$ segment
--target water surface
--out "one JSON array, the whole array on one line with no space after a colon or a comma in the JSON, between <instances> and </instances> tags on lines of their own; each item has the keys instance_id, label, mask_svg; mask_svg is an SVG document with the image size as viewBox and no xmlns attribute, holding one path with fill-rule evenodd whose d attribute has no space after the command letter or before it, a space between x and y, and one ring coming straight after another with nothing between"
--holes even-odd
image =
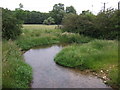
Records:
<instances>
[{"instance_id":1,"label":"water surface","mask_svg":"<svg viewBox=\"0 0 120 90\"><path fill-rule=\"evenodd\" d=\"M54 58L57 53L62 49L62 46L54 45L53 46L38 48L31 49L24 54L25 61L33 68L33 80L31 84L31 87L34 88L107 88L109 87L105 85L102 80L97 78L97 77L91 75L87 75L83 74L78 70L67 68L58 65L54 62Z\"/></svg>"}]
</instances>

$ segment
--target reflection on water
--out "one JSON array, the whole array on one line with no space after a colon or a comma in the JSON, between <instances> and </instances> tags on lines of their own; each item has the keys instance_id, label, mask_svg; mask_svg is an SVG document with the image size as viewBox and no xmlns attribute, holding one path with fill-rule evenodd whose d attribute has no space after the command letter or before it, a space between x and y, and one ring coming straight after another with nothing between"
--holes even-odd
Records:
<instances>
[{"instance_id":1,"label":"reflection on water","mask_svg":"<svg viewBox=\"0 0 120 90\"><path fill-rule=\"evenodd\" d=\"M31 49L24 54L25 61L29 64L30 64L33 69L33 82L31 83L31 87L34 88L108 88L101 80L94 76L90 75L81 74L80 71L68 68L63 67L58 65L54 62L54 58L57 53L62 49L62 46L54 45L53 46L38 48Z\"/></svg>"}]
</instances>

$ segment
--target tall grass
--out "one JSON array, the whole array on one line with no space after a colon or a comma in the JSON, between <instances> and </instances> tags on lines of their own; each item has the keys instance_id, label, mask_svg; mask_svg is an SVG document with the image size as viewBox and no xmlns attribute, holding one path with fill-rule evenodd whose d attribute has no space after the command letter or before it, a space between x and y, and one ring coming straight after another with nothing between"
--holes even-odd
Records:
<instances>
[{"instance_id":1,"label":"tall grass","mask_svg":"<svg viewBox=\"0 0 120 90\"><path fill-rule=\"evenodd\" d=\"M2 71L3 69L2 76L2 80L3 80L2 84L3 88L27 88L32 78L32 70L30 66L25 63L22 57L21 52L20 52L18 47L17 47L13 41L3 41L3 47L2 54L3 52L2 63Z\"/></svg>"},{"instance_id":2,"label":"tall grass","mask_svg":"<svg viewBox=\"0 0 120 90\"><path fill-rule=\"evenodd\" d=\"M55 30L57 29L53 30L43 30L45 29L41 30L43 29L39 30L31 30L23 29L23 33L22 34L19 38L19 39L16 40L17 45L24 50L27 50L33 47L43 45L47 45L57 43L59 43L59 37L58 37L61 32L60 30Z\"/></svg>"},{"instance_id":3,"label":"tall grass","mask_svg":"<svg viewBox=\"0 0 120 90\"><path fill-rule=\"evenodd\" d=\"M24 50L27 50L33 47L43 45L55 44L64 43L84 43L88 42L92 40L92 38L82 36L82 35L72 33L64 32L63 32L59 29L54 29L48 28L50 26L44 25L37 25L37 27L33 25L24 25L24 28L22 32L23 32L19 38L19 39L16 40L17 46L18 44L20 48ZM47 28L46 30L44 27L48 27Z\"/></svg>"},{"instance_id":4,"label":"tall grass","mask_svg":"<svg viewBox=\"0 0 120 90\"><path fill-rule=\"evenodd\" d=\"M110 83L108 84L113 84L118 85L117 79L118 73L118 45L117 41L98 40L94 40L94 41L81 45L76 44L69 46L65 48L59 53L57 55L54 60L55 60L55 62L61 65L69 67L76 67L83 70L88 69L93 70L91 71L100 72L98 71L102 70L106 71L107 70L109 74L108 77L109 77L111 81L107 81ZM110 72L115 72L114 74Z\"/></svg>"}]
</instances>

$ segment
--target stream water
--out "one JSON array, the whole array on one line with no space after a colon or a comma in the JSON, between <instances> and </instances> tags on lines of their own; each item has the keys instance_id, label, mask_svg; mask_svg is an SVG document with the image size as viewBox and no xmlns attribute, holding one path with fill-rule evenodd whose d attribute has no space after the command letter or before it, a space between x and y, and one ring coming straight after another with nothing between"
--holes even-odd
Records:
<instances>
[{"instance_id":1,"label":"stream water","mask_svg":"<svg viewBox=\"0 0 120 90\"><path fill-rule=\"evenodd\" d=\"M57 53L61 51L60 50L64 47L58 45L55 45L47 47L35 48L31 49L25 53L24 54L24 58L26 62L27 63L32 67L33 71L33 80L31 84L31 88L110 88L104 84L102 80L92 75L84 74L81 73L81 71L74 69L63 67L58 65L54 62L54 58Z\"/></svg>"}]
</instances>

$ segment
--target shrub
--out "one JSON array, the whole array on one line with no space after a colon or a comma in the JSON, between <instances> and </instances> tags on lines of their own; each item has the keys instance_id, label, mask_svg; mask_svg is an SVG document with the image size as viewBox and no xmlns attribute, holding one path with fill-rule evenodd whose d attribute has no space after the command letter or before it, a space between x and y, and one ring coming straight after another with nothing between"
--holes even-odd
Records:
<instances>
[{"instance_id":1,"label":"shrub","mask_svg":"<svg viewBox=\"0 0 120 90\"><path fill-rule=\"evenodd\" d=\"M120 15L120 11L111 9L108 9L108 10L104 12L100 12L97 16L94 15L88 11L81 12L83 13L79 15L70 14L66 15L63 20L63 29L64 29L63 31L78 33L88 36L95 37L95 38L108 39L118 39L119 32L120 26L119 27L120 23L120 19L119 21Z\"/></svg>"},{"instance_id":2,"label":"shrub","mask_svg":"<svg viewBox=\"0 0 120 90\"><path fill-rule=\"evenodd\" d=\"M21 31L21 26L22 28L21 23L19 20L18 21L12 12L10 10L6 9L2 9L3 22L2 29L2 36L3 38L8 40L9 39L16 39L16 37L20 35Z\"/></svg>"},{"instance_id":3,"label":"shrub","mask_svg":"<svg viewBox=\"0 0 120 90\"><path fill-rule=\"evenodd\" d=\"M43 24L50 25L55 23L54 20L54 18L50 17L46 19L45 19L43 23Z\"/></svg>"}]
</instances>

